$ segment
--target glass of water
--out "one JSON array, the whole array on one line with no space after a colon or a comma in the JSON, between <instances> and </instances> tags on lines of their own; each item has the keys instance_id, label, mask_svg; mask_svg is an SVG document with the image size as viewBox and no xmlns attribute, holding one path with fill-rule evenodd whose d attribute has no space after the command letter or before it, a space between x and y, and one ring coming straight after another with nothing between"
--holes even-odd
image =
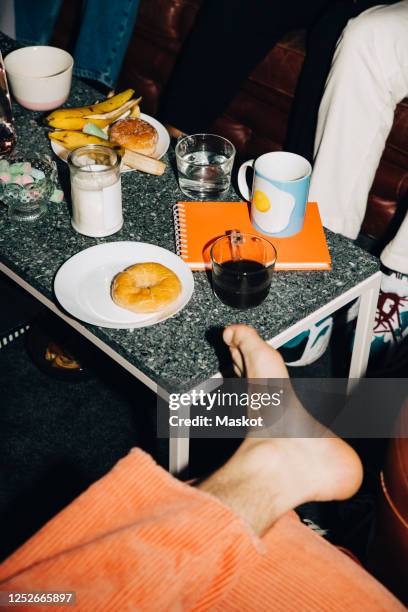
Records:
<instances>
[{"instance_id":1,"label":"glass of water","mask_svg":"<svg viewBox=\"0 0 408 612\"><path fill-rule=\"evenodd\" d=\"M210 200L219 198L230 188L231 175L235 154L235 147L230 141L217 135L209 134L196 134L180 139L175 149L179 179L180 190L189 198L201 200Z\"/></svg>"}]
</instances>

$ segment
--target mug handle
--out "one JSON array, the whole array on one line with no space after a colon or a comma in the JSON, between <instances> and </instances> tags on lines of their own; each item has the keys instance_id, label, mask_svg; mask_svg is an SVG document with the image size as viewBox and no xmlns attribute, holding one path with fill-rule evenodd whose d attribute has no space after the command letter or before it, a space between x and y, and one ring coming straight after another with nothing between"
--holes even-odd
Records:
<instances>
[{"instance_id":1,"label":"mug handle","mask_svg":"<svg viewBox=\"0 0 408 612\"><path fill-rule=\"evenodd\" d=\"M251 198L250 190L246 178L246 171L247 167L252 166L254 162L253 158L252 160L247 161L241 165L238 174L238 185L240 192L242 196L245 200L249 201Z\"/></svg>"}]
</instances>

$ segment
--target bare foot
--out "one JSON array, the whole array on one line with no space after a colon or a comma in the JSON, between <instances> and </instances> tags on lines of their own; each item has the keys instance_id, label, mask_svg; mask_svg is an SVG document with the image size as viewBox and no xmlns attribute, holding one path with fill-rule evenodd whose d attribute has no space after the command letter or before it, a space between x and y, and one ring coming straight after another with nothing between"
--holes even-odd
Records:
<instances>
[{"instance_id":1,"label":"bare foot","mask_svg":"<svg viewBox=\"0 0 408 612\"><path fill-rule=\"evenodd\" d=\"M285 363L279 353L266 344L252 327L240 324L241 325L231 325L224 330L223 337L225 344L229 347L233 363L234 370L237 375L251 379L261 378L265 379L278 378L288 378L289 376Z\"/></svg>"},{"instance_id":2,"label":"bare foot","mask_svg":"<svg viewBox=\"0 0 408 612\"><path fill-rule=\"evenodd\" d=\"M294 394L286 409L293 412L295 421L302 420L302 429L307 424L315 437L273 437L273 431L268 439L247 438L229 461L206 481L199 486L218 497L249 521L257 533L262 534L285 512L309 501L324 501L345 499L357 492L362 480L362 466L357 454L350 446L315 421L305 410ZM242 325L234 325L224 330L224 340L229 347L236 371L246 374L248 378L284 378L288 376L286 367L279 353L267 345L252 328Z\"/></svg>"}]
</instances>

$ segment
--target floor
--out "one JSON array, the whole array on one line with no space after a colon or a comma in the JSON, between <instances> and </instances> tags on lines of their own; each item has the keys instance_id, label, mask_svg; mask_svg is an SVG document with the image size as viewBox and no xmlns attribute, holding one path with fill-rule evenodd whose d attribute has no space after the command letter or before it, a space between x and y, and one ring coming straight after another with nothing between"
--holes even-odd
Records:
<instances>
[{"instance_id":1,"label":"floor","mask_svg":"<svg viewBox=\"0 0 408 612\"><path fill-rule=\"evenodd\" d=\"M156 399L146 388L64 325L62 329L56 317L47 318L45 327L69 335L84 357L90 376L77 383L52 379L34 364L26 349L27 337L19 337L0 350L0 466L0 559L5 558L48 520L106 472L134 446L140 446L152 454L161 465L166 465L167 442L155 438ZM366 450L360 440L361 454L370 458L365 486L358 496L346 504L310 504L300 509L301 516L329 529L332 541L352 546L356 552L363 554L371 523L378 468L383 449L379 444ZM237 445L237 440L195 440L191 449L192 476L203 475L223 463ZM0 288L4 297L9 291L14 298L9 309L3 305L2 322L11 322L11 312L22 319L30 313L38 317L38 306L5 279L0 276ZM329 351L313 366L296 371L297 375L326 377L348 366L343 360L336 364L333 351Z\"/></svg>"},{"instance_id":2,"label":"floor","mask_svg":"<svg viewBox=\"0 0 408 612\"><path fill-rule=\"evenodd\" d=\"M51 378L34 365L26 350L26 336L21 336L0 350L0 497L0 558L4 558L51 517L92 483L103 475L134 446L140 446L153 453L158 460L165 461L166 449L161 450L154 437L155 415L155 399L150 392L115 364L87 346L83 347L92 366L90 379L79 382L64 382Z\"/></svg>"}]
</instances>

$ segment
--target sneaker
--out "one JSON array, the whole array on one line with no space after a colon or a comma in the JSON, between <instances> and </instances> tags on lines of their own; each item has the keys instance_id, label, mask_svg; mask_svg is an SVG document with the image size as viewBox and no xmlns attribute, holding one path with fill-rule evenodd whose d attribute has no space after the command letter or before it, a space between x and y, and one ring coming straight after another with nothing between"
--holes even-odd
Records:
<instances>
[{"instance_id":1,"label":"sneaker","mask_svg":"<svg viewBox=\"0 0 408 612\"><path fill-rule=\"evenodd\" d=\"M12 327L7 329L0 329L0 350L8 345L13 341L25 333L31 326L27 323L19 323Z\"/></svg>"},{"instance_id":2,"label":"sneaker","mask_svg":"<svg viewBox=\"0 0 408 612\"><path fill-rule=\"evenodd\" d=\"M0 306L0 350L6 347L12 342L27 332L32 320L44 307L38 303L30 296L2 274L0 274L0 293L1 297Z\"/></svg>"},{"instance_id":3,"label":"sneaker","mask_svg":"<svg viewBox=\"0 0 408 612\"><path fill-rule=\"evenodd\" d=\"M286 364L291 367L300 367L312 364L320 358L326 350L330 341L333 325L333 317L329 316L315 324L281 347L281 352Z\"/></svg>"},{"instance_id":4,"label":"sneaker","mask_svg":"<svg viewBox=\"0 0 408 612\"><path fill-rule=\"evenodd\" d=\"M398 343L408 336L408 275L386 270L383 275L375 319L375 323L373 331L373 336L371 344L371 353L374 355L389 353L395 346Z\"/></svg>"},{"instance_id":5,"label":"sneaker","mask_svg":"<svg viewBox=\"0 0 408 612\"><path fill-rule=\"evenodd\" d=\"M346 324L350 323L356 320L358 316L360 306L361 298L362 297L360 297L351 302L351 304L347 307L346 316Z\"/></svg>"}]
</instances>

